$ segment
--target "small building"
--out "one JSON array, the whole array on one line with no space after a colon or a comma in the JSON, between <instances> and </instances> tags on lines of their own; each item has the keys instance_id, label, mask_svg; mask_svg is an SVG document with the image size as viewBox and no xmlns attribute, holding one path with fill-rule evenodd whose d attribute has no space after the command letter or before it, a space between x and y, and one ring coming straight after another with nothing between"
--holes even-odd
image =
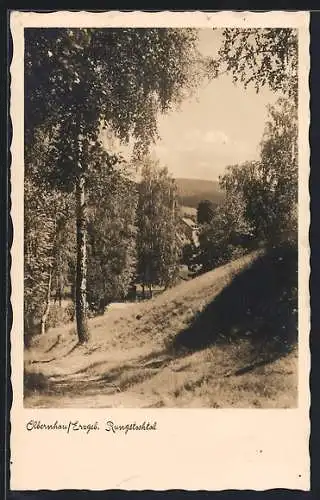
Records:
<instances>
[{"instance_id":1,"label":"small building","mask_svg":"<svg viewBox=\"0 0 320 500\"><path fill-rule=\"evenodd\" d=\"M181 219L182 223L184 232L189 241L193 243L195 246L199 246L199 229L198 225L190 218L184 217Z\"/></svg>"}]
</instances>

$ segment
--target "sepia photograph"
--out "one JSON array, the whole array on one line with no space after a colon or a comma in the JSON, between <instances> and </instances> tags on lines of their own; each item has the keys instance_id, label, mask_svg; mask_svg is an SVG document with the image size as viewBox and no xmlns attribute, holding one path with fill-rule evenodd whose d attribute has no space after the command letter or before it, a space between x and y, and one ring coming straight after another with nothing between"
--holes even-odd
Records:
<instances>
[{"instance_id":1,"label":"sepia photograph","mask_svg":"<svg viewBox=\"0 0 320 500\"><path fill-rule=\"evenodd\" d=\"M24 29L24 210L23 396L25 408L141 408L282 409L298 407L299 348L298 265L299 168L308 169L308 165L299 165L299 100L298 29L290 27L169 27L28 27Z\"/></svg>"},{"instance_id":2,"label":"sepia photograph","mask_svg":"<svg viewBox=\"0 0 320 500\"><path fill-rule=\"evenodd\" d=\"M10 273L11 285L10 379L13 396L10 411L10 487L15 491L62 490L181 490L202 491L290 489L307 490L310 486L309 422L310 322L309 285L309 181L310 159L309 136L309 12L168 12L79 12L71 11L37 12L17 11L10 14L12 57L10 65L10 119L12 123L10 213L13 230Z\"/></svg>"}]
</instances>

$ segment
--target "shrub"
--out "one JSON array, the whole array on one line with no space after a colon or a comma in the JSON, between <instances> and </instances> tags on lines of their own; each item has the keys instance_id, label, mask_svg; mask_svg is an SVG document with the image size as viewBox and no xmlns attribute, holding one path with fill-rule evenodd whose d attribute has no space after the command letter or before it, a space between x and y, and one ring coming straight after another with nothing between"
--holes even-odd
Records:
<instances>
[{"instance_id":1,"label":"shrub","mask_svg":"<svg viewBox=\"0 0 320 500\"><path fill-rule=\"evenodd\" d=\"M46 329L53 328L61 324L65 324L73 321L74 317L74 305L71 301L67 306L64 307L57 304L52 304L50 308L46 326Z\"/></svg>"},{"instance_id":2,"label":"shrub","mask_svg":"<svg viewBox=\"0 0 320 500\"><path fill-rule=\"evenodd\" d=\"M36 392L41 391L47 391L49 388L49 381L47 377L43 373L39 372L28 372L25 368L24 373L24 396L28 396Z\"/></svg>"}]
</instances>

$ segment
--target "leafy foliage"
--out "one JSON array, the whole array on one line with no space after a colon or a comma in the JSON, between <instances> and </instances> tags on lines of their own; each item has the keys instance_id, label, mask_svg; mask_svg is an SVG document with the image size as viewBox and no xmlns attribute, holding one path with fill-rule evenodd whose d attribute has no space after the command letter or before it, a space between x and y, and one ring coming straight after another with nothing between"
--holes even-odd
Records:
<instances>
[{"instance_id":1,"label":"leafy foliage","mask_svg":"<svg viewBox=\"0 0 320 500\"><path fill-rule=\"evenodd\" d=\"M197 56L196 43L197 34L194 30L184 29L141 28L99 29L30 28L26 30L25 66L26 72L25 104L26 108L26 135L31 139L34 126L45 121L58 132L58 153L63 153L65 168L71 168L73 163L77 161L78 149L74 130L81 128L81 132L88 141L97 141L101 122L110 127L117 136L127 141L131 135L138 141L140 145L149 143L157 134L156 118L158 111L167 112L173 104L179 103L194 84L196 75L195 61Z\"/></svg>"},{"instance_id":2,"label":"leafy foliage","mask_svg":"<svg viewBox=\"0 0 320 500\"><path fill-rule=\"evenodd\" d=\"M46 166L47 180L54 187L71 192L75 189L76 195L77 257L76 270L76 307L77 329L80 343L90 340L86 323L87 235L86 222L86 185L94 169L99 167L101 156L99 137L102 125L109 128L121 141L128 141L130 137L134 138L136 155L143 154L157 135L157 112L167 112L171 106L179 103L196 82L195 62L197 58L195 42L198 34L192 29L137 29L133 28L109 29L30 28L25 31L25 142L32 151L35 139L34 131L41 125L48 136L49 152ZM119 160L109 154L106 162L110 171Z\"/></svg>"},{"instance_id":3,"label":"leafy foliage","mask_svg":"<svg viewBox=\"0 0 320 500\"><path fill-rule=\"evenodd\" d=\"M48 216L48 208L51 207L52 197L48 196L44 191L40 190L27 178L25 181L25 228L24 251L25 258L24 271L24 306L25 328L28 331L35 327L39 322L44 310L49 276L53 266L53 239L55 234L54 221L53 217Z\"/></svg>"},{"instance_id":4,"label":"leafy foliage","mask_svg":"<svg viewBox=\"0 0 320 500\"><path fill-rule=\"evenodd\" d=\"M225 73L231 73L234 83L241 82L246 87L252 83L257 91L262 87L267 85L272 91L281 93L286 97L297 102L298 86L298 39L297 30L289 28L252 28L248 29L232 28L225 28L222 34L222 44L219 50L217 59L208 61L208 73L215 77Z\"/></svg>"},{"instance_id":5,"label":"leafy foliage","mask_svg":"<svg viewBox=\"0 0 320 500\"><path fill-rule=\"evenodd\" d=\"M166 168L160 168L158 164L146 161L142 170L142 179L139 191L139 200L137 212L137 224L139 237L137 242L138 258L138 274L140 282L144 285L151 286L157 284L168 286L174 282L177 272L177 267L180 255L180 245L177 233L178 218L177 191L174 180L170 177Z\"/></svg>"},{"instance_id":6,"label":"leafy foliage","mask_svg":"<svg viewBox=\"0 0 320 500\"><path fill-rule=\"evenodd\" d=\"M246 89L252 83L257 92L266 85L274 92L282 94L275 106L269 108L269 117L261 143L260 161L230 166L220 180L220 184L226 193L226 202L216 211L212 222L204 228L200 240L204 264L209 267L230 259L230 249L236 244L232 252L241 252L241 248L264 242L272 246L283 242L296 240L297 228L297 190L298 186L297 149L298 125L297 118L298 82L298 40L297 31L293 29L255 28L248 29L228 28L222 31L222 43L215 60L207 60L207 69L210 75L215 78L224 73L231 74L234 83L241 82Z\"/></svg>"},{"instance_id":7,"label":"leafy foliage","mask_svg":"<svg viewBox=\"0 0 320 500\"><path fill-rule=\"evenodd\" d=\"M270 197L268 207L267 227L266 230L268 234L276 239L286 239L297 232L298 175L298 124L297 107L289 101L280 99L276 105L269 108L269 119L266 125L264 136L261 145L261 184L265 184L265 191L268 187Z\"/></svg>"},{"instance_id":8,"label":"leafy foliage","mask_svg":"<svg viewBox=\"0 0 320 500\"><path fill-rule=\"evenodd\" d=\"M69 267L74 256L75 232L71 222L74 212L73 199L69 195L65 195L56 190L51 188L43 171L49 155L48 138L43 128L39 128L33 132L35 139L33 148L26 147L25 152L24 211L24 253L25 257L24 268L24 294L25 328L27 332L33 329L43 315L46 305L48 290L48 284L57 280L65 282L69 273Z\"/></svg>"},{"instance_id":9,"label":"leafy foliage","mask_svg":"<svg viewBox=\"0 0 320 500\"><path fill-rule=\"evenodd\" d=\"M201 252L200 259L205 271L223 264L242 255L247 241L250 239L252 229L250 224L245 217L245 202L241 194L233 188L226 191L226 197L224 203L217 207L209 224L204 225L199 239Z\"/></svg>"},{"instance_id":10,"label":"leafy foliage","mask_svg":"<svg viewBox=\"0 0 320 500\"><path fill-rule=\"evenodd\" d=\"M203 200L199 202L197 209L197 220L198 224L208 224L212 220L214 213L214 204L209 200Z\"/></svg>"},{"instance_id":11,"label":"leafy foliage","mask_svg":"<svg viewBox=\"0 0 320 500\"><path fill-rule=\"evenodd\" d=\"M253 229L254 238L274 243L289 238L297 231L297 206L298 174L297 141L298 137L296 108L286 100L280 99L275 106L269 108L269 118L266 124L264 135L261 144L261 161L248 163L238 166L229 167L226 173L221 179L221 184L227 191L234 190L240 192L246 204L245 216Z\"/></svg>"},{"instance_id":12,"label":"leafy foliage","mask_svg":"<svg viewBox=\"0 0 320 500\"><path fill-rule=\"evenodd\" d=\"M136 234L135 219L137 199L137 191L135 183L130 179L124 167L111 173L102 167L99 173L92 178L92 188L89 193L88 231L89 235L88 282L88 291L87 295L89 306L93 311L103 312L106 305L113 300L121 300L126 297L130 283L135 275L136 267Z\"/></svg>"},{"instance_id":13,"label":"leafy foliage","mask_svg":"<svg viewBox=\"0 0 320 500\"><path fill-rule=\"evenodd\" d=\"M245 163L228 167L225 174L220 178L220 184L226 195L225 200L215 211L212 221L204 227L200 239L202 259L205 269L221 264L242 253L246 249L263 242L271 246L286 242L295 242L297 237L297 192L298 188L297 141L297 124L296 107L287 100L279 99L275 106L269 108L269 116L261 144L261 156L259 161Z\"/></svg>"}]
</instances>

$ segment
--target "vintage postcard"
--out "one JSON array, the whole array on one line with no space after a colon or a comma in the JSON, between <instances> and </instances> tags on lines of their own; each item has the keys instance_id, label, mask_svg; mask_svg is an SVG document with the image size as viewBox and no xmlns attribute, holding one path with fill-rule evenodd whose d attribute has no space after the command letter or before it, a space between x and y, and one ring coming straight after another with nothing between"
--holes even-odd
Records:
<instances>
[{"instance_id":1,"label":"vintage postcard","mask_svg":"<svg viewBox=\"0 0 320 500\"><path fill-rule=\"evenodd\" d=\"M11 355L13 399L11 411L11 490L106 489L144 490L309 489L309 317L309 63L309 14L305 12L98 12L66 12L41 13L12 11L10 21L12 44L10 117L12 121L11 214L14 230L11 271L13 322L11 334Z\"/></svg>"}]
</instances>

